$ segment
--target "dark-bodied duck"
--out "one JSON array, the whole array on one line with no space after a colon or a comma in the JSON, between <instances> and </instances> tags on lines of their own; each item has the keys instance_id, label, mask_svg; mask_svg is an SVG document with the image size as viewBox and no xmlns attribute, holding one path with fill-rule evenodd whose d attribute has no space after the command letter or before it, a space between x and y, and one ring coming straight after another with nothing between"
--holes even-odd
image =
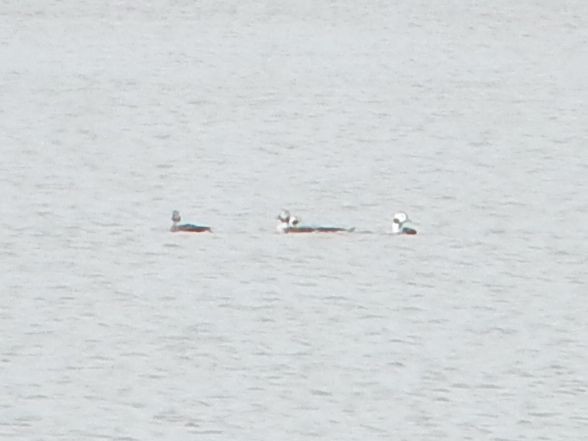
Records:
<instances>
[{"instance_id":1,"label":"dark-bodied duck","mask_svg":"<svg viewBox=\"0 0 588 441\"><path fill-rule=\"evenodd\" d=\"M355 228L328 227L318 226L307 226L301 225L301 219L298 217L292 216L288 210L284 210L277 216L278 223L276 228L278 232L283 233L322 233L345 232L353 232Z\"/></svg>"},{"instance_id":2,"label":"dark-bodied duck","mask_svg":"<svg viewBox=\"0 0 588 441\"><path fill-rule=\"evenodd\" d=\"M208 232L212 232L211 228L207 226L203 226L190 224L178 224L181 222L181 218L180 214L178 210L174 210L172 214L172 225L170 231L173 232L190 232L195 233Z\"/></svg>"}]
</instances>

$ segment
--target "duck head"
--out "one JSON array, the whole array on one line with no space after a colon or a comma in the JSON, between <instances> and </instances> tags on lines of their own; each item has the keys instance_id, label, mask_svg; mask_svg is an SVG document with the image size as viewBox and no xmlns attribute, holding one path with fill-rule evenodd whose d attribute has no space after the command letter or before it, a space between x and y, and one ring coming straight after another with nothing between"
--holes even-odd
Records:
<instances>
[{"instance_id":1,"label":"duck head","mask_svg":"<svg viewBox=\"0 0 588 441\"><path fill-rule=\"evenodd\" d=\"M278 216L277 215L278 223L276 229L279 233L287 232L291 218L290 212L287 210L282 210Z\"/></svg>"},{"instance_id":2,"label":"duck head","mask_svg":"<svg viewBox=\"0 0 588 441\"><path fill-rule=\"evenodd\" d=\"M289 226L293 228L300 226L301 220L301 218L295 216L291 216L289 220Z\"/></svg>"}]
</instances>

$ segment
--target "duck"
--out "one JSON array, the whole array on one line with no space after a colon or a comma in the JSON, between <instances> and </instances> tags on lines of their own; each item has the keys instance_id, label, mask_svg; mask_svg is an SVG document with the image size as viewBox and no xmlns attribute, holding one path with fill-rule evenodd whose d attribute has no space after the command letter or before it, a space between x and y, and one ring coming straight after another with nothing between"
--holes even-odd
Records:
<instances>
[{"instance_id":1,"label":"duck","mask_svg":"<svg viewBox=\"0 0 588 441\"><path fill-rule=\"evenodd\" d=\"M301 224L301 218L297 216L293 216L288 210L282 210L278 216L278 223L276 227L277 232L282 233L322 233L345 232L352 232L356 228L329 227L319 226L305 226Z\"/></svg>"},{"instance_id":2,"label":"duck","mask_svg":"<svg viewBox=\"0 0 588 441\"><path fill-rule=\"evenodd\" d=\"M171 232L188 232L195 233L208 232L212 232L212 227L189 224L179 224L181 221L181 216L178 210L173 210L171 219L172 221L172 225L170 229Z\"/></svg>"},{"instance_id":3,"label":"duck","mask_svg":"<svg viewBox=\"0 0 588 441\"><path fill-rule=\"evenodd\" d=\"M392 230L392 234L416 235L417 233L416 229L404 225L408 222L410 222L408 215L404 212L396 212L393 217Z\"/></svg>"}]
</instances>

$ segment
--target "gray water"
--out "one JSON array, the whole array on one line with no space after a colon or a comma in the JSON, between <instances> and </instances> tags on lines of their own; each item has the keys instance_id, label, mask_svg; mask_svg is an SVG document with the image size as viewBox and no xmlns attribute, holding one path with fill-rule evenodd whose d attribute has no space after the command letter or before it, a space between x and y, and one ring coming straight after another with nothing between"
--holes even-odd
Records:
<instances>
[{"instance_id":1,"label":"gray water","mask_svg":"<svg viewBox=\"0 0 588 441\"><path fill-rule=\"evenodd\" d=\"M534 440L580 440L588 438L588 309L586 276L588 265L588 2L525 0L519 2L331 1L72 1L4 0L0 2L0 438L8 440ZM274 233L275 215L287 207L309 223L356 227L362 233L329 235L279 235ZM171 210L180 209L185 221L213 225L213 235L170 234ZM391 218L397 210L407 210L420 234L414 237L390 236Z\"/></svg>"}]
</instances>

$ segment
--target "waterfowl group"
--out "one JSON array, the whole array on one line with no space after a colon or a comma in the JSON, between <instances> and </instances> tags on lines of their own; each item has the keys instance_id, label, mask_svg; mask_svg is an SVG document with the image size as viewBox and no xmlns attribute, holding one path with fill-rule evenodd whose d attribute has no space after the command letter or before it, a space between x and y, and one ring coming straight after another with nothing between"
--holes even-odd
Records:
<instances>
[{"instance_id":1,"label":"waterfowl group","mask_svg":"<svg viewBox=\"0 0 588 441\"><path fill-rule=\"evenodd\" d=\"M349 228L345 227L321 226L316 226L302 225L300 217L294 216L287 210L282 210L277 217L278 223L276 227L277 232L282 233L326 233L349 232L355 231L354 227ZM172 212L172 221L171 232L188 232L193 233L212 232L211 227L191 224L178 224L182 221L178 209ZM405 212L399 212L393 215L391 234L400 235L416 235L417 231L413 228L406 225L410 220Z\"/></svg>"}]
</instances>

